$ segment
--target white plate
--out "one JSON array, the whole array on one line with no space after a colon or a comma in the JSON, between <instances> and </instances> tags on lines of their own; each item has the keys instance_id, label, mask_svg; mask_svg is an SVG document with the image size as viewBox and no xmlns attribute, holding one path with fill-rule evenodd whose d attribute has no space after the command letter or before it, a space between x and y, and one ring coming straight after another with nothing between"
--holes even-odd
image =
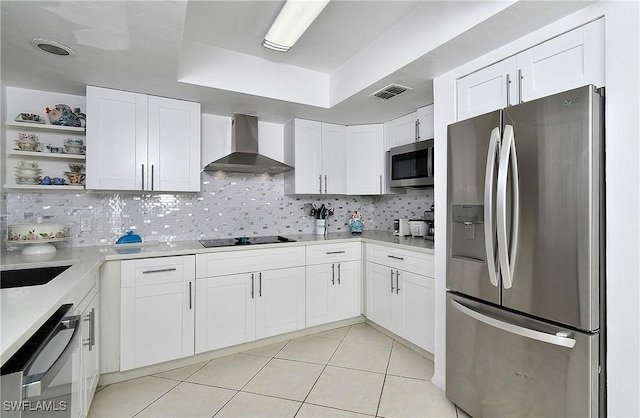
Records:
<instances>
[{"instance_id":1,"label":"white plate","mask_svg":"<svg viewBox=\"0 0 640 418\"><path fill-rule=\"evenodd\" d=\"M70 237L64 237L62 238L49 239L45 240L44 239L32 240L7 240L7 243L22 244L33 244L44 243L59 242L67 240Z\"/></svg>"},{"instance_id":2,"label":"white plate","mask_svg":"<svg viewBox=\"0 0 640 418\"><path fill-rule=\"evenodd\" d=\"M25 182L16 180L16 184L27 185L38 185L41 183L38 181L29 181Z\"/></svg>"}]
</instances>

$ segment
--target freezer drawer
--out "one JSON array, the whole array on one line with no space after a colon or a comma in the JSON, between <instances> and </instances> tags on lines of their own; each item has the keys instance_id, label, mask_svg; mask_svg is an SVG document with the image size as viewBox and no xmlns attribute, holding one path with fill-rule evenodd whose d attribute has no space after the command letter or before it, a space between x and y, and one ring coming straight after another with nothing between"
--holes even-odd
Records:
<instances>
[{"instance_id":1,"label":"freezer drawer","mask_svg":"<svg viewBox=\"0 0 640 418\"><path fill-rule=\"evenodd\" d=\"M581 417L598 416L599 399L598 392L599 366L599 333L589 334L561 328L449 293L447 297L446 374L446 393L451 400L473 417Z\"/></svg>"}]
</instances>

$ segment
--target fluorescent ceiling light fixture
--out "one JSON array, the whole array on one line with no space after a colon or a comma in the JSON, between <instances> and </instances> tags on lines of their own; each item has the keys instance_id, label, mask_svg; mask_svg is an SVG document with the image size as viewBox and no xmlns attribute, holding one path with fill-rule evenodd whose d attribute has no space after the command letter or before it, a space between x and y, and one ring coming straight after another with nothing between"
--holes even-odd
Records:
<instances>
[{"instance_id":1,"label":"fluorescent ceiling light fixture","mask_svg":"<svg viewBox=\"0 0 640 418\"><path fill-rule=\"evenodd\" d=\"M262 42L262 46L280 52L287 52L307 29L328 3L330 0L290 0L286 1Z\"/></svg>"}]
</instances>

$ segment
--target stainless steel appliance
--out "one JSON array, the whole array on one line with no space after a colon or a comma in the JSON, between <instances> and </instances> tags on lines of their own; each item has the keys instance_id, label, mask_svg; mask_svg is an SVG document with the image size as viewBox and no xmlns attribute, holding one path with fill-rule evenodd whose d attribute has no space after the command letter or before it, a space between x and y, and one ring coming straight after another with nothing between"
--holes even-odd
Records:
<instances>
[{"instance_id":1,"label":"stainless steel appliance","mask_svg":"<svg viewBox=\"0 0 640 418\"><path fill-rule=\"evenodd\" d=\"M427 231L427 225L426 221L422 220L411 220L409 221L409 225L411 232L411 236L415 238L416 237L423 237L426 235Z\"/></svg>"},{"instance_id":2,"label":"stainless steel appliance","mask_svg":"<svg viewBox=\"0 0 640 418\"><path fill-rule=\"evenodd\" d=\"M281 236L260 236L256 237L242 237L223 239L212 239L202 240L198 241L206 248L230 246L264 244L279 243L290 242L296 242L295 240Z\"/></svg>"},{"instance_id":3,"label":"stainless steel appliance","mask_svg":"<svg viewBox=\"0 0 640 418\"><path fill-rule=\"evenodd\" d=\"M390 187L418 187L433 186L434 182L434 158L433 139L429 139L389 149L389 161Z\"/></svg>"},{"instance_id":4,"label":"stainless steel appliance","mask_svg":"<svg viewBox=\"0 0 640 418\"><path fill-rule=\"evenodd\" d=\"M78 415L80 402L79 356L75 354L81 332L81 323L80 316L72 316L73 304L65 304L60 307L36 332L0 369L2 417L66 417Z\"/></svg>"},{"instance_id":5,"label":"stainless steel appliance","mask_svg":"<svg viewBox=\"0 0 640 418\"><path fill-rule=\"evenodd\" d=\"M393 229L394 227L394 235L397 236L406 236L411 235L411 232L409 224L409 220L407 219L399 218L401 219L395 219Z\"/></svg>"},{"instance_id":6,"label":"stainless steel appliance","mask_svg":"<svg viewBox=\"0 0 640 418\"><path fill-rule=\"evenodd\" d=\"M473 417L550 416L596 416L605 414L604 285L604 179L603 96L592 85L580 88L476 117L448 126L447 285L446 322L446 393L451 400Z\"/></svg>"},{"instance_id":7,"label":"stainless steel appliance","mask_svg":"<svg viewBox=\"0 0 640 418\"><path fill-rule=\"evenodd\" d=\"M427 228L426 233L424 237L425 239L433 241L434 240L435 232L435 227L434 216L433 205L432 205L429 211L425 211L423 217L427 224Z\"/></svg>"}]
</instances>

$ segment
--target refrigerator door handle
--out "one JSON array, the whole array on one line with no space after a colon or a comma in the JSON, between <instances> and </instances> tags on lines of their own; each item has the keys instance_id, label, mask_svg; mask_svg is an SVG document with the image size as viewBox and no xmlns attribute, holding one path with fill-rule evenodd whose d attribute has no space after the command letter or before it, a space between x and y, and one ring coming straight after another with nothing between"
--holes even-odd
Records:
<instances>
[{"instance_id":1,"label":"refrigerator door handle","mask_svg":"<svg viewBox=\"0 0 640 418\"><path fill-rule=\"evenodd\" d=\"M518 168L513 127L510 125L505 125L500 153L497 189L497 205L496 212L497 218L498 252L503 281L503 285L505 289L511 288L513 284L513 275L517 248L519 224L519 203ZM508 248L507 225L507 183L509 168L511 168L512 200L512 213L511 248Z\"/></svg>"},{"instance_id":2,"label":"refrigerator door handle","mask_svg":"<svg viewBox=\"0 0 640 418\"><path fill-rule=\"evenodd\" d=\"M498 281L499 267L496 262L494 243L496 234L493 219L494 185L496 158L499 152L500 129L497 127L492 130L488 150L485 177L484 216L484 230L486 257L487 261L490 281L494 287L498 287Z\"/></svg>"},{"instance_id":3,"label":"refrigerator door handle","mask_svg":"<svg viewBox=\"0 0 640 418\"><path fill-rule=\"evenodd\" d=\"M562 335L556 335L524 327L506 322L478 312L463 305L451 299L451 303L454 308L476 320L498 329L527 338L551 344L568 348L572 348L576 345L576 340Z\"/></svg>"}]
</instances>

